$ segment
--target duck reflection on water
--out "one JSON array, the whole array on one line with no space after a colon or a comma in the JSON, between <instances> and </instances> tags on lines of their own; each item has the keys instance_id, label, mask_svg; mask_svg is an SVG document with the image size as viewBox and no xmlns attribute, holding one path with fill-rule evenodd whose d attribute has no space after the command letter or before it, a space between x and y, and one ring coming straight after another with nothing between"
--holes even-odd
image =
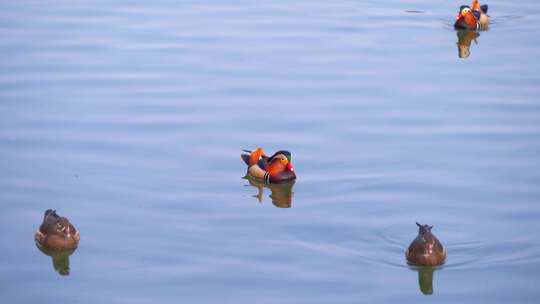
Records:
<instances>
[{"instance_id":1,"label":"duck reflection on water","mask_svg":"<svg viewBox=\"0 0 540 304\"><path fill-rule=\"evenodd\" d=\"M424 295L429 295L433 294L433 277L434 273L438 268L439 267L427 266L410 266L410 270L418 271L418 282L420 290Z\"/></svg>"},{"instance_id":2,"label":"duck reflection on water","mask_svg":"<svg viewBox=\"0 0 540 304\"><path fill-rule=\"evenodd\" d=\"M264 196L264 188L270 189L271 193L269 196L276 207L281 208L289 208L292 206L293 188L295 181L293 180L285 183L275 184L270 183L270 184L264 182L258 179L254 178L249 175L242 177L248 181L250 186L252 186L258 189L258 194L254 195L261 204Z\"/></svg>"},{"instance_id":3,"label":"duck reflection on water","mask_svg":"<svg viewBox=\"0 0 540 304\"><path fill-rule=\"evenodd\" d=\"M53 267L61 276L66 276L70 274L70 264L69 257L74 253L75 249L60 251L48 249L42 246L36 242L36 245L41 252L46 255L52 257Z\"/></svg>"},{"instance_id":4,"label":"duck reflection on water","mask_svg":"<svg viewBox=\"0 0 540 304\"><path fill-rule=\"evenodd\" d=\"M458 30L457 32L458 42L457 40L458 53L458 57L463 59L467 59L470 55L470 48L473 40L477 45L478 43L477 38L481 35L477 32L468 30Z\"/></svg>"}]
</instances>

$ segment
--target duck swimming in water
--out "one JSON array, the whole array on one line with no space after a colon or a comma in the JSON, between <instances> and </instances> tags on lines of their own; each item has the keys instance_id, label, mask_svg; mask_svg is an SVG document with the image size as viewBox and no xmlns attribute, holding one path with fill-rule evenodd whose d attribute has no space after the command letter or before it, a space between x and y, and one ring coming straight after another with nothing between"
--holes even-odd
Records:
<instances>
[{"instance_id":1,"label":"duck swimming in water","mask_svg":"<svg viewBox=\"0 0 540 304\"><path fill-rule=\"evenodd\" d=\"M242 154L241 157L248 166L248 174L252 177L262 180L266 183L285 183L296 179L296 175L291 160L291 152L283 150L278 151L271 156L270 157L266 156L262 148L258 148L254 151L242 150L250 154Z\"/></svg>"},{"instance_id":2,"label":"duck swimming in water","mask_svg":"<svg viewBox=\"0 0 540 304\"><path fill-rule=\"evenodd\" d=\"M411 264L421 266L437 266L443 264L446 258L446 251L440 242L431 231L434 226L423 225L416 223L419 228L418 236L411 243L406 252L406 259Z\"/></svg>"},{"instance_id":3,"label":"duck swimming in water","mask_svg":"<svg viewBox=\"0 0 540 304\"><path fill-rule=\"evenodd\" d=\"M480 5L479 0L473 0L472 4L471 6L463 5L461 6L454 25L455 29L462 30L473 30L471 31L487 30L489 25L489 18L487 14L488 10L488 5Z\"/></svg>"},{"instance_id":4,"label":"duck swimming in water","mask_svg":"<svg viewBox=\"0 0 540 304\"><path fill-rule=\"evenodd\" d=\"M35 234L35 240L37 245L47 249L60 251L77 249L80 238L78 230L71 224L67 218L58 215L55 210L49 209L45 211L43 222Z\"/></svg>"}]
</instances>

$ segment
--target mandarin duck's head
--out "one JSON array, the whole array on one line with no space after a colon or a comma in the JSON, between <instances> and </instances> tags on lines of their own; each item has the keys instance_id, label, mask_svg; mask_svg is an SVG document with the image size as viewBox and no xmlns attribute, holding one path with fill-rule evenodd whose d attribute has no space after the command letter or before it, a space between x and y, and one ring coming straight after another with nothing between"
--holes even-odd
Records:
<instances>
[{"instance_id":1,"label":"mandarin duck's head","mask_svg":"<svg viewBox=\"0 0 540 304\"><path fill-rule=\"evenodd\" d=\"M268 162L271 163L279 163L285 167L288 171L294 172L294 167L292 163L292 157L290 152L285 150L280 150L270 157L269 156Z\"/></svg>"},{"instance_id":2,"label":"mandarin duck's head","mask_svg":"<svg viewBox=\"0 0 540 304\"><path fill-rule=\"evenodd\" d=\"M476 29L477 25L477 19L474 14L471 8L467 5L462 5L458 14L456 17L455 27L461 29Z\"/></svg>"}]
</instances>

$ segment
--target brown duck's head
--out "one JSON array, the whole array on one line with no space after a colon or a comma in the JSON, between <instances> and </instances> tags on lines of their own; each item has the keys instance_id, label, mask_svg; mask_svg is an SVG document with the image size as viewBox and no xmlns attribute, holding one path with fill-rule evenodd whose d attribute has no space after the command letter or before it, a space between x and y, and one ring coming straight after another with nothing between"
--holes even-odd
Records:
<instances>
[{"instance_id":1,"label":"brown duck's head","mask_svg":"<svg viewBox=\"0 0 540 304\"><path fill-rule=\"evenodd\" d=\"M431 233L431 228L432 230L433 226L426 225L422 225L417 222L416 221L416 225L419 227L419 231L418 236L423 242L423 244L427 253L432 253L437 241L436 237Z\"/></svg>"},{"instance_id":2,"label":"brown duck's head","mask_svg":"<svg viewBox=\"0 0 540 304\"><path fill-rule=\"evenodd\" d=\"M71 224L68 219L64 217L60 217L59 221L56 224L55 229L57 234L60 234L66 237L69 237L76 232L74 228Z\"/></svg>"},{"instance_id":3,"label":"brown duck's head","mask_svg":"<svg viewBox=\"0 0 540 304\"><path fill-rule=\"evenodd\" d=\"M56 210L49 209L45 213L45 221L48 225L46 230L47 234L52 234L64 237L70 237L77 232L75 228L69 221L66 217L62 217L56 214Z\"/></svg>"},{"instance_id":4,"label":"brown duck's head","mask_svg":"<svg viewBox=\"0 0 540 304\"><path fill-rule=\"evenodd\" d=\"M416 223L416 224L419 228L419 234L422 235L427 234L427 233L431 234L431 230L433 227L434 226L427 225L423 225L417 222Z\"/></svg>"},{"instance_id":5,"label":"brown duck's head","mask_svg":"<svg viewBox=\"0 0 540 304\"><path fill-rule=\"evenodd\" d=\"M294 167L292 163L292 157L290 152L285 150L280 150L275 153L270 157L268 159L268 163L273 164L278 164L284 167L289 171L294 172Z\"/></svg>"}]
</instances>

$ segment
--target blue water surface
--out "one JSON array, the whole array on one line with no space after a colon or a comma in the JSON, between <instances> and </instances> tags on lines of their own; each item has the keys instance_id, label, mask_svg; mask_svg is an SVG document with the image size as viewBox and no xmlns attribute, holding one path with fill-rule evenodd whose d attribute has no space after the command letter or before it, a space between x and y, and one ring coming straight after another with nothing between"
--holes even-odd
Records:
<instances>
[{"instance_id":1,"label":"blue water surface","mask_svg":"<svg viewBox=\"0 0 540 304\"><path fill-rule=\"evenodd\" d=\"M1 1L0 6L0 245L0 293L5 303L387 303L538 303L540 296L540 73L540 3L536 0L488 2L492 28L463 44L452 25L462 1L387 0L349 1L174 1L150 1ZM298 178L291 191L290 205L280 203L288 194L243 180L245 166L240 159L241 150L260 146L270 154L279 149L291 150ZM68 217L81 233L80 246L70 258L70 274L64 277L54 270L52 259L37 249L32 236L49 207ZM449 252L446 265L433 271L432 295L424 295L419 284L419 270L406 265L404 251L417 232L416 221L429 224ZM460 58L459 45L469 48L469 58Z\"/></svg>"}]
</instances>

